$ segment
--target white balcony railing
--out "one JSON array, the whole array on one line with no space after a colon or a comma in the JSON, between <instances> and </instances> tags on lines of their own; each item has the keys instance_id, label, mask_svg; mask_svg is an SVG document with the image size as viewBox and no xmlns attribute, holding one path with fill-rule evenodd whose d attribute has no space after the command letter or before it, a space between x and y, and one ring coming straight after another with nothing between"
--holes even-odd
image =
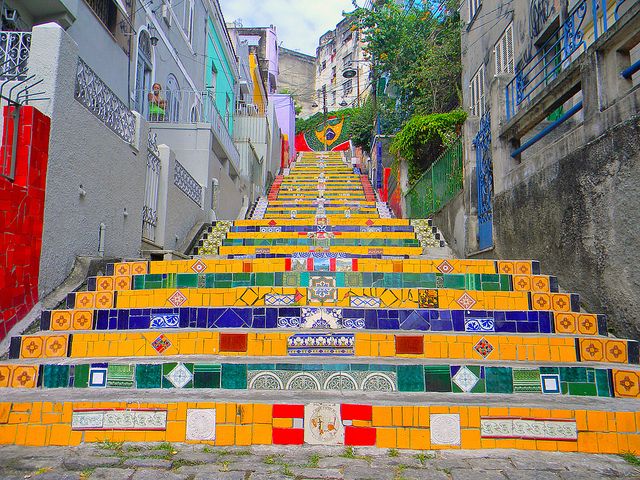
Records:
<instances>
[{"instance_id":1,"label":"white balcony railing","mask_svg":"<svg viewBox=\"0 0 640 480\"><path fill-rule=\"evenodd\" d=\"M239 162L239 154L233 142L229 129L231 110L223 119L216 106L214 93L209 91L200 92L189 90L161 90L157 93L153 91L145 90L136 92L135 97L136 108L149 122L171 124L188 124L203 123L210 124L231 163L237 166Z\"/></svg>"},{"instance_id":2,"label":"white balcony railing","mask_svg":"<svg viewBox=\"0 0 640 480\"><path fill-rule=\"evenodd\" d=\"M21 80L26 78L26 71L31 42L31 32L0 31L0 79L10 79Z\"/></svg>"}]
</instances>

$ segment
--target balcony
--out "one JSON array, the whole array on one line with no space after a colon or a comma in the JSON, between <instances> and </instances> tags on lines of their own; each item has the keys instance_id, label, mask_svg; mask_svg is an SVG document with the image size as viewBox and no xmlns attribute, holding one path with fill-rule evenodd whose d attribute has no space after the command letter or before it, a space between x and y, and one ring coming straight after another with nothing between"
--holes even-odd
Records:
<instances>
[{"instance_id":1,"label":"balcony","mask_svg":"<svg viewBox=\"0 0 640 480\"><path fill-rule=\"evenodd\" d=\"M27 63L31 44L31 32L0 31L0 80L24 80L26 76Z\"/></svg>"},{"instance_id":2,"label":"balcony","mask_svg":"<svg viewBox=\"0 0 640 480\"><path fill-rule=\"evenodd\" d=\"M634 3L630 0L617 0L612 4L612 0L581 0L576 3L560 26L548 35L548 40L537 49L528 61L516 69L514 78L508 83L505 93L507 121L521 110L535 103L560 74L566 70L579 59L589 46L605 34Z\"/></svg>"},{"instance_id":3,"label":"balcony","mask_svg":"<svg viewBox=\"0 0 640 480\"><path fill-rule=\"evenodd\" d=\"M228 128L228 118L224 119L217 110L213 93L209 91L200 92L188 90L172 90L162 91L157 95L151 90L136 90L135 95L135 100L136 109L152 124L175 124L209 124L214 133L215 141L212 148L216 155L222 159L229 159L235 169L239 169L240 157Z\"/></svg>"}]
</instances>

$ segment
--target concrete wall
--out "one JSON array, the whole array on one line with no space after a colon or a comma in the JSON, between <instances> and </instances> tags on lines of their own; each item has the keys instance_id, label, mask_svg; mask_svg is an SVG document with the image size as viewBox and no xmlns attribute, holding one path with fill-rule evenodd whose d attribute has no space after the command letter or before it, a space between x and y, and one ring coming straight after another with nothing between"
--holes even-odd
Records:
<instances>
[{"instance_id":1,"label":"concrete wall","mask_svg":"<svg viewBox=\"0 0 640 480\"><path fill-rule=\"evenodd\" d=\"M228 161L222 161L217 157L212 149L213 137L214 133L208 124L153 124L153 131L158 134L158 143L169 145L175 156L180 162L199 183L205 187L204 202L203 208L205 217L210 219L211 199L211 184L214 177L218 182L218 207L215 212L216 219L235 219L241 207L243 196L249 194L249 188L247 179L242 177L231 178ZM180 218L180 211L177 205L170 204L171 209L176 210L176 218ZM184 228L192 228L192 224Z\"/></svg>"},{"instance_id":2,"label":"concrete wall","mask_svg":"<svg viewBox=\"0 0 640 480\"><path fill-rule=\"evenodd\" d=\"M279 56L278 60L280 69L278 91L281 92L288 91L294 98L296 102L302 109L300 115L301 118L306 118L312 115L313 111L312 105L315 98L315 94L314 90L316 70L315 57L281 47L279 51Z\"/></svg>"},{"instance_id":3,"label":"concrete wall","mask_svg":"<svg viewBox=\"0 0 640 480\"><path fill-rule=\"evenodd\" d=\"M41 257L39 291L41 297L49 293L66 278L72 267L77 255L97 255L99 227L102 222L105 226L105 256L136 258L139 254L146 168L145 152L139 152L120 138L74 98L75 76L78 60L78 47L70 36L55 23L34 27L29 63L31 73L45 80L40 86L52 100L36 102L37 107L52 118L50 142L50 156L48 165L42 253ZM146 139L146 125L142 122L138 135ZM80 185L87 195L80 195Z\"/></svg>"}]
</instances>

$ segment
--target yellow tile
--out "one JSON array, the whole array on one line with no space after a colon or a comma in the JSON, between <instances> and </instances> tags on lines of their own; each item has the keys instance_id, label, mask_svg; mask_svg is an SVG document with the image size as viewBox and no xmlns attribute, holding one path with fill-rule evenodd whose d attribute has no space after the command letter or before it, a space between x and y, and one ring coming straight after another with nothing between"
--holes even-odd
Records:
<instances>
[{"instance_id":1,"label":"yellow tile","mask_svg":"<svg viewBox=\"0 0 640 480\"><path fill-rule=\"evenodd\" d=\"M260 444L267 445L272 444L272 426L263 424L252 424L253 433L252 440L253 444Z\"/></svg>"},{"instance_id":2,"label":"yellow tile","mask_svg":"<svg viewBox=\"0 0 640 480\"><path fill-rule=\"evenodd\" d=\"M376 446L379 448L397 448L396 429L394 428L378 428L376 431Z\"/></svg>"},{"instance_id":3,"label":"yellow tile","mask_svg":"<svg viewBox=\"0 0 640 480\"><path fill-rule=\"evenodd\" d=\"M372 425L377 427L380 426L389 426L393 425L392 414L392 408L385 406L372 406Z\"/></svg>"}]
</instances>

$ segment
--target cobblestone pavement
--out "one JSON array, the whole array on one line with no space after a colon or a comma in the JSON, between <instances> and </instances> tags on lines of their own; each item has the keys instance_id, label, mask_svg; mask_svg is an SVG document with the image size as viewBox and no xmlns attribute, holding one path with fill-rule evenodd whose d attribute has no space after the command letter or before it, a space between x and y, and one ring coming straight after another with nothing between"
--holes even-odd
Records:
<instances>
[{"instance_id":1,"label":"cobblestone pavement","mask_svg":"<svg viewBox=\"0 0 640 480\"><path fill-rule=\"evenodd\" d=\"M569 480L606 478L640 478L640 467L630 464L619 456L506 450L420 452L373 449L369 448L319 447L314 446L225 448L175 444L133 444L104 443L73 447L0 447L0 475L2 479L73 480L276 480L330 479L351 480L410 480L417 479L440 480Z\"/></svg>"}]
</instances>

